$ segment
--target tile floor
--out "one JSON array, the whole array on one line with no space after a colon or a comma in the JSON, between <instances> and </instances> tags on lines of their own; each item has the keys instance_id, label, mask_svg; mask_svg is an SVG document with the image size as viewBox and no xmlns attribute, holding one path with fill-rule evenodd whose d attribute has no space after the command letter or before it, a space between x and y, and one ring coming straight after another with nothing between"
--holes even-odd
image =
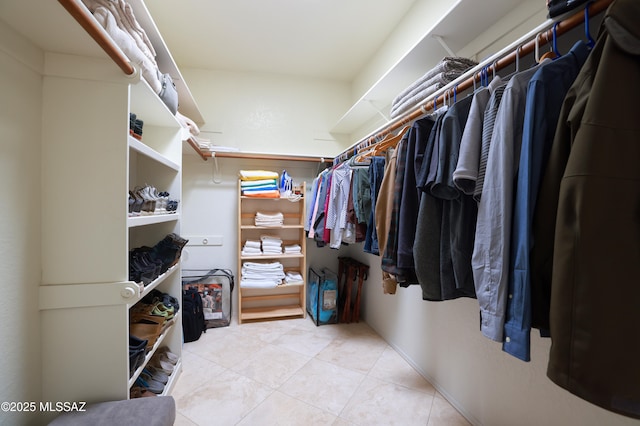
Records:
<instances>
[{"instance_id":1,"label":"tile floor","mask_svg":"<svg viewBox=\"0 0 640 426\"><path fill-rule=\"evenodd\" d=\"M177 426L276 425L308 426L323 425L347 426L360 425L389 425L456 426L470 424L445 399L379 336L364 323L315 326L310 318L279 321L239 324L223 328L209 329L198 341L185 344L183 350L183 371L172 393L177 403Z\"/></svg>"}]
</instances>

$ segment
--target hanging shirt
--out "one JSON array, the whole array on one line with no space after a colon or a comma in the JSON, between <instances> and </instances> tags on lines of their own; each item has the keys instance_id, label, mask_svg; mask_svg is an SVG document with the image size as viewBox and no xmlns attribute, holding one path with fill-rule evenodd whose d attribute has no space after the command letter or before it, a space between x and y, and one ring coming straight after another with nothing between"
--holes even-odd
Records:
<instances>
[{"instance_id":1,"label":"hanging shirt","mask_svg":"<svg viewBox=\"0 0 640 426\"><path fill-rule=\"evenodd\" d=\"M579 41L570 52L540 68L529 82L527 93L522 143L516 187L512 231L512 241L509 285L505 325L504 329L505 339L503 346L504 351L524 361L530 361L530 345L531 309L530 251L533 245L531 234L532 220L542 174L547 162L563 100L589 53L586 43Z\"/></svg>"},{"instance_id":2,"label":"hanging shirt","mask_svg":"<svg viewBox=\"0 0 640 426\"><path fill-rule=\"evenodd\" d=\"M435 123L434 118L426 117L415 121L408 134L407 156L405 166L404 183L402 189L402 202L400 206L398 232L397 267L402 270L405 275L415 276L415 271L413 251L421 191L417 187L418 175L422 167L427 142L431 131Z\"/></svg>"},{"instance_id":3,"label":"hanging shirt","mask_svg":"<svg viewBox=\"0 0 640 426\"><path fill-rule=\"evenodd\" d=\"M492 82L497 81L496 86L492 92L484 114L482 129L482 137L479 162L476 183L473 194L474 199L479 203L482 195L488 159L490 146L493 135L495 122L504 91L506 87L506 83L496 77Z\"/></svg>"},{"instance_id":4,"label":"hanging shirt","mask_svg":"<svg viewBox=\"0 0 640 426\"><path fill-rule=\"evenodd\" d=\"M398 235L400 223L400 208L404 201L402 198L403 192L405 174L405 170L409 145L409 136L411 133L411 128L397 145L395 178L392 191L393 196L393 200L390 213L389 226L387 236L387 242L381 263L382 270L390 274L395 276L396 282L405 282L409 277L405 274L413 271L402 271L397 267L398 249ZM394 290L389 293L395 293L395 288Z\"/></svg>"},{"instance_id":5,"label":"hanging shirt","mask_svg":"<svg viewBox=\"0 0 640 426\"><path fill-rule=\"evenodd\" d=\"M318 187L320 182L320 174L313 180L311 187L312 189L312 193L310 201L307 206L308 211L307 212L307 216L305 222L304 229L308 232L312 230L313 217L317 200L318 191ZM310 238L314 235L309 235Z\"/></svg>"},{"instance_id":6,"label":"hanging shirt","mask_svg":"<svg viewBox=\"0 0 640 426\"><path fill-rule=\"evenodd\" d=\"M328 203L327 218L325 228L331 230L330 237L330 247L336 249L340 248L343 233L346 228L347 207L351 180L351 169L344 163L334 169L332 179L330 195Z\"/></svg>"},{"instance_id":7,"label":"hanging shirt","mask_svg":"<svg viewBox=\"0 0 640 426\"><path fill-rule=\"evenodd\" d=\"M358 168L352 168L353 193L354 208L358 223L365 224L369 223L371 212L371 188L369 174L369 168L356 167Z\"/></svg>"},{"instance_id":8,"label":"hanging shirt","mask_svg":"<svg viewBox=\"0 0 640 426\"><path fill-rule=\"evenodd\" d=\"M434 182L431 187L431 194L442 201L441 237L440 242L440 258L441 292L443 301L463 297L475 297L475 290L473 282L471 267L471 258L476 219L477 205L471 197L461 194L453 182L453 173L457 165L463 131L467 121L473 97L465 97L449 108L443 119L438 142L439 146L438 167Z\"/></svg>"},{"instance_id":9,"label":"hanging shirt","mask_svg":"<svg viewBox=\"0 0 640 426\"><path fill-rule=\"evenodd\" d=\"M392 217L394 194L394 188L396 176L397 159L398 149L390 149L387 153L391 153L386 166L379 193L376 201L375 216L376 229L379 245L381 258L383 258L386 249ZM385 294L394 294L396 290L397 282L383 269L382 277L383 281L383 289Z\"/></svg>"},{"instance_id":10,"label":"hanging shirt","mask_svg":"<svg viewBox=\"0 0 640 426\"><path fill-rule=\"evenodd\" d=\"M352 243L363 242L366 234L366 223L360 223L357 218L357 215L355 211L355 204L354 199L357 195L355 189L356 184L354 179L357 175L356 172L358 169L351 169L352 173L351 184L347 206L347 226L343 238L343 242L348 244Z\"/></svg>"},{"instance_id":11,"label":"hanging shirt","mask_svg":"<svg viewBox=\"0 0 640 426\"><path fill-rule=\"evenodd\" d=\"M420 196L420 203L417 220L415 240L413 250L416 275L422 290L422 299L430 301L442 301L440 270L440 247L442 212L442 200L433 197L430 190L432 183L429 178L431 167L438 163L433 159L437 154L438 141L444 113L434 115L435 122L429 135L425 149L425 153L421 170L418 176L417 186L422 192Z\"/></svg>"},{"instance_id":12,"label":"hanging shirt","mask_svg":"<svg viewBox=\"0 0 640 426\"><path fill-rule=\"evenodd\" d=\"M313 227L314 228L313 237L318 247L322 247L325 245L324 238L324 234L326 215L326 200L332 172L329 168L323 172L321 176L321 181L318 193L318 199L316 206L317 213L315 216Z\"/></svg>"},{"instance_id":13,"label":"hanging shirt","mask_svg":"<svg viewBox=\"0 0 640 426\"><path fill-rule=\"evenodd\" d=\"M520 156L527 86L530 79L541 65L537 65L513 76L505 88L496 117L494 129L490 144L482 194L478 207L478 213L472 263L475 287L481 314L481 332L491 340L502 341L507 297L514 181Z\"/></svg>"},{"instance_id":14,"label":"hanging shirt","mask_svg":"<svg viewBox=\"0 0 640 426\"><path fill-rule=\"evenodd\" d=\"M384 174L385 164L385 158L380 156L371 157L371 163L369 167L370 187L371 204L370 219L367 225L367 229L363 251L375 255L379 255L379 249L375 219L375 212L376 202Z\"/></svg>"},{"instance_id":15,"label":"hanging shirt","mask_svg":"<svg viewBox=\"0 0 640 426\"><path fill-rule=\"evenodd\" d=\"M496 87L503 84L499 76L496 76L487 87L481 87L475 91L460 145L460 149L458 161L453 176L454 183L459 190L468 195L473 195L479 171L480 155L482 143L482 135L485 110L492 94Z\"/></svg>"}]
</instances>

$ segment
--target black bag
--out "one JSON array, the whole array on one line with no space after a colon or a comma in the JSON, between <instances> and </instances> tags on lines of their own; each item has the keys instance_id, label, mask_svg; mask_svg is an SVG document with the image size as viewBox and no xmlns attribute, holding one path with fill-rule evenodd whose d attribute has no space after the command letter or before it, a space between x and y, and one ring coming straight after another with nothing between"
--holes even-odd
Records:
<instances>
[{"instance_id":1,"label":"black bag","mask_svg":"<svg viewBox=\"0 0 640 426\"><path fill-rule=\"evenodd\" d=\"M182 321L184 343L186 343L195 341L199 339L202 333L206 331L203 309L202 299L198 291L194 289L183 290L182 313L183 316Z\"/></svg>"}]
</instances>

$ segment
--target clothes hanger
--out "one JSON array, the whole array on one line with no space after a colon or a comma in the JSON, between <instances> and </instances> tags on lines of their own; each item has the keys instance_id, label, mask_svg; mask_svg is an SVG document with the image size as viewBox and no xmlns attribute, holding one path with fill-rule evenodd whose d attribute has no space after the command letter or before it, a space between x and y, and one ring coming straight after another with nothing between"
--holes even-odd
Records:
<instances>
[{"instance_id":1,"label":"clothes hanger","mask_svg":"<svg viewBox=\"0 0 640 426\"><path fill-rule=\"evenodd\" d=\"M512 77L520 72L520 52L521 46L518 46L515 51L516 58L515 63L515 70L504 78L504 81L507 81Z\"/></svg>"},{"instance_id":2,"label":"clothes hanger","mask_svg":"<svg viewBox=\"0 0 640 426\"><path fill-rule=\"evenodd\" d=\"M592 37L590 33L590 27L589 23L590 19L589 12L589 8L592 2L588 2L585 7L584 15L585 15L584 25L585 27L585 33L587 40L587 47L592 50L595 45L595 41Z\"/></svg>"},{"instance_id":3,"label":"clothes hanger","mask_svg":"<svg viewBox=\"0 0 640 426\"><path fill-rule=\"evenodd\" d=\"M377 140L381 137L377 136L373 141L371 138L366 141L366 145L358 150L359 152L354 152L354 156L349 160L349 165L353 167L364 167L370 165L370 157L375 155L374 148L393 136L390 132L381 138L383 139Z\"/></svg>"},{"instance_id":4,"label":"clothes hanger","mask_svg":"<svg viewBox=\"0 0 640 426\"><path fill-rule=\"evenodd\" d=\"M553 38L552 41L552 48L553 50L546 53L540 58L541 61L548 58L553 59L555 59L561 56L561 55L558 50L557 43L557 27L559 23L557 23L559 22L555 23L552 29Z\"/></svg>"},{"instance_id":5,"label":"clothes hanger","mask_svg":"<svg viewBox=\"0 0 640 426\"><path fill-rule=\"evenodd\" d=\"M540 48L539 41L540 36L541 38L542 33L538 33L535 38L534 58L536 63L539 63L544 59L540 57L540 53L539 48Z\"/></svg>"},{"instance_id":6,"label":"clothes hanger","mask_svg":"<svg viewBox=\"0 0 640 426\"><path fill-rule=\"evenodd\" d=\"M381 155L385 151L391 148L395 148L405 133L409 130L410 126L405 126L400 130L398 134L394 136L395 135L388 134L383 141L375 145L373 149L373 155Z\"/></svg>"},{"instance_id":7,"label":"clothes hanger","mask_svg":"<svg viewBox=\"0 0 640 426\"><path fill-rule=\"evenodd\" d=\"M450 106L451 96L449 92L450 91L445 91L443 95L443 105L447 106L448 107Z\"/></svg>"},{"instance_id":8,"label":"clothes hanger","mask_svg":"<svg viewBox=\"0 0 640 426\"><path fill-rule=\"evenodd\" d=\"M557 37L556 30L558 23L554 24L554 25L552 30L548 30L545 34L545 41L549 44L549 37L548 32L552 31L553 36L552 41L552 49L546 52L541 56L539 54L539 38L544 34L540 33L536 35L535 44L535 59L538 64L546 59L555 59L560 56L561 56L557 48Z\"/></svg>"}]
</instances>

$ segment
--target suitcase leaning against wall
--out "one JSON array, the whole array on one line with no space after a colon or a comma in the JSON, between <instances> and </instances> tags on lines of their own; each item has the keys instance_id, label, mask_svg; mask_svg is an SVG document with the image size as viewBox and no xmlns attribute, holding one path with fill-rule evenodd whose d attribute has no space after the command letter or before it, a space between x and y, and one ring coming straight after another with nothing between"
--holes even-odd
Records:
<instances>
[{"instance_id":1,"label":"suitcase leaning against wall","mask_svg":"<svg viewBox=\"0 0 640 426\"><path fill-rule=\"evenodd\" d=\"M195 270L197 269L182 269L182 282L183 290L192 289L197 289L201 296L206 327L211 328L224 327L230 324L232 313L232 293L234 286L234 277L230 269L225 269Z\"/></svg>"}]
</instances>

